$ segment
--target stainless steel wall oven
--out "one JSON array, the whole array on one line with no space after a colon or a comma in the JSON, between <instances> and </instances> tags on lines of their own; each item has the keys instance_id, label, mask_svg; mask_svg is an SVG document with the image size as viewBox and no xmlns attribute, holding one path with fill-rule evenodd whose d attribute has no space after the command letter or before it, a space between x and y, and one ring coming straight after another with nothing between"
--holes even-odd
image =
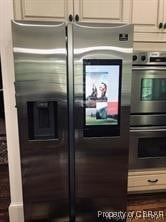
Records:
<instances>
[{"instance_id":1,"label":"stainless steel wall oven","mask_svg":"<svg viewBox=\"0 0 166 222\"><path fill-rule=\"evenodd\" d=\"M160 52L135 52L133 56L132 88L131 103L130 128L130 168L150 168L166 166L166 53Z\"/></svg>"}]
</instances>

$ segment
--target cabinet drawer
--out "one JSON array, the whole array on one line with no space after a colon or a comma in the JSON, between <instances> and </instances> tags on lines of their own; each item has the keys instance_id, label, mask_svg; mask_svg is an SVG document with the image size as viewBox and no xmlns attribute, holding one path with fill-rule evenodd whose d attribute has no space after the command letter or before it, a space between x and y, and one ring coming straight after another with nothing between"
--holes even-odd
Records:
<instances>
[{"instance_id":1,"label":"cabinet drawer","mask_svg":"<svg viewBox=\"0 0 166 222\"><path fill-rule=\"evenodd\" d=\"M152 175L141 175L129 176L128 181L128 191L132 191L153 190L162 189L160 190L166 189L166 174L154 174Z\"/></svg>"},{"instance_id":2,"label":"cabinet drawer","mask_svg":"<svg viewBox=\"0 0 166 222\"><path fill-rule=\"evenodd\" d=\"M131 176L129 179L129 186L133 187L136 186L144 186L164 184L166 185L166 175L164 174L159 174L161 175L157 174L159 175L155 174L157 175L145 175L135 176Z\"/></svg>"}]
</instances>

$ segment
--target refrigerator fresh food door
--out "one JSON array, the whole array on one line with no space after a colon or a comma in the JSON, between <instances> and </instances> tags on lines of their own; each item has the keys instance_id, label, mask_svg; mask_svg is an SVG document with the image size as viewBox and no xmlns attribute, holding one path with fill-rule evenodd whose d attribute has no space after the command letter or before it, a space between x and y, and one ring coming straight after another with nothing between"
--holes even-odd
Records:
<instances>
[{"instance_id":1,"label":"refrigerator fresh food door","mask_svg":"<svg viewBox=\"0 0 166 222\"><path fill-rule=\"evenodd\" d=\"M66 29L65 24L55 23L39 23L12 21L15 76L16 104L18 113L19 131L21 159L24 207L25 221L27 222L36 220L41 221L51 220L62 221L69 221L68 190L68 134L67 130L68 126L67 109L67 84L66 55L67 57L65 35Z\"/></svg>"},{"instance_id":2,"label":"refrigerator fresh food door","mask_svg":"<svg viewBox=\"0 0 166 222\"><path fill-rule=\"evenodd\" d=\"M76 207L76 222L108 221L102 212L114 212L126 211L127 184L128 166L129 132L129 115L130 109L131 77L132 35L133 30L132 25L111 25L73 24L72 30L73 34L74 56L74 112L75 134L75 185ZM108 218L116 221L117 218ZM123 221L123 217L118 221Z\"/></svg>"}]
</instances>

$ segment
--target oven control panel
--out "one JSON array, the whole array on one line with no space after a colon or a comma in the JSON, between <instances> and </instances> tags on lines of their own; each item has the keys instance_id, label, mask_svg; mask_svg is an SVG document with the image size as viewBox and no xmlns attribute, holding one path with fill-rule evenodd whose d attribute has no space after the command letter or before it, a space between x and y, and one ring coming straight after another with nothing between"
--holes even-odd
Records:
<instances>
[{"instance_id":1,"label":"oven control panel","mask_svg":"<svg viewBox=\"0 0 166 222\"><path fill-rule=\"evenodd\" d=\"M133 53L133 65L166 65L166 52L152 52L140 51L136 51L134 52Z\"/></svg>"}]
</instances>

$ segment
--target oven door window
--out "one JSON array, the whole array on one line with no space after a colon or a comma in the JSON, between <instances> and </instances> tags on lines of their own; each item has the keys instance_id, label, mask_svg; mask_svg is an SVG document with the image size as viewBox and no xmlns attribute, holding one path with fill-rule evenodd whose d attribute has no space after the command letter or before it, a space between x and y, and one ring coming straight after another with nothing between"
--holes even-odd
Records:
<instances>
[{"instance_id":1,"label":"oven door window","mask_svg":"<svg viewBox=\"0 0 166 222\"><path fill-rule=\"evenodd\" d=\"M162 157L166 157L166 138L164 137L158 137L156 138L140 138L138 142L138 158L150 158L154 157L155 158Z\"/></svg>"},{"instance_id":2,"label":"oven door window","mask_svg":"<svg viewBox=\"0 0 166 222\"><path fill-rule=\"evenodd\" d=\"M159 101L166 100L166 78L145 78L141 79L141 101Z\"/></svg>"}]
</instances>

